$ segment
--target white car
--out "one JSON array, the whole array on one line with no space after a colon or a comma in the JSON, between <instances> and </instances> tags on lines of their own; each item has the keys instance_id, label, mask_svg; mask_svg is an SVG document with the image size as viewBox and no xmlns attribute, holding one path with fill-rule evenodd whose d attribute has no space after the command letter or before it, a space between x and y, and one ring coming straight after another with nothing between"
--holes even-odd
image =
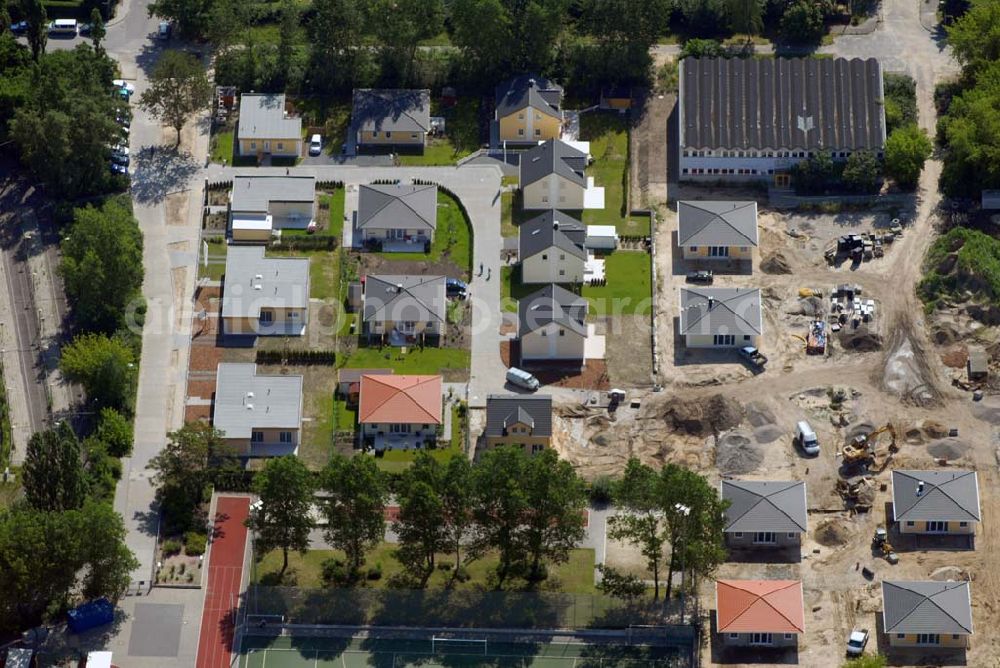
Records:
<instances>
[{"instance_id":1,"label":"white car","mask_svg":"<svg viewBox=\"0 0 1000 668\"><path fill-rule=\"evenodd\" d=\"M853 656L858 656L864 653L864 650L869 638L869 631L866 629L854 629L850 635L847 644L847 654Z\"/></svg>"},{"instance_id":2,"label":"white car","mask_svg":"<svg viewBox=\"0 0 1000 668\"><path fill-rule=\"evenodd\" d=\"M320 134L313 134L310 139L309 148L309 155L313 156L317 156L321 154L322 150L322 139Z\"/></svg>"},{"instance_id":3,"label":"white car","mask_svg":"<svg viewBox=\"0 0 1000 668\"><path fill-rule=\"evenodd\" d=\"M135 85L122 79L116 79L111 82L117 88L125 90L130 96L135 92Z\"/></svg>"}]
</instances>

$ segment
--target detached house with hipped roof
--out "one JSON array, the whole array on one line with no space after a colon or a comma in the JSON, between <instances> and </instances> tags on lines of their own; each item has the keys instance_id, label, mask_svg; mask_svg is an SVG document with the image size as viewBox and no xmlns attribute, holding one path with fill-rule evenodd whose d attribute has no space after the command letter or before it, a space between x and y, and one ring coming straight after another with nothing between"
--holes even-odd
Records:
<instances>
[{"instance_id":1,"label":"detached house with hipped roof","mask_svg":"<svg viewBox=\"0 0 1000 668\"><path fill-rule=\"evenodd\" d=\"M973 629L970 583L966 581L882 581L883 613L883 629L890 646L898 648L945 649L962 649L967 648Z\"/></svg>"},{"instance_id":2,"label":"detached house with hipped roof","mask_svg":"<svg viewBox=\"0 0 1000 668\"><path fill-rule=\"evenodd\" d=\"M404 345L420 340L423 344L437 345L445 332L446 324L446 280L444 276L403 275L367 275L364 280L362 316L362 333L370 339L387 337L389 345Z\"/></svg>"},{"instance_id":3,"label":"detached house with hipped roof","mask_svg":"<svg viewBox=\"0 0 1000 668\"><path fill-rule=\"evenodd\" d=\"M527 210L554 209L576 210L604 208L604 188L595 186L593 177L589 177L584 173L589 161L588 154L569 143L559 140L549 140L523 153L520 159L520 186L523 196L523 208Z\"/></svg>"},{"instance_id":4,"label":"detached house with hipped roof","mask_svg":"<svg viewBox=\"0 0 1000 668\"><path fill-rule=\"evenodd\" d=\"M758 245L757 204L752 201L680 201L678 205L678 245L681 249L683 258L687 260L752 260L753 251Z\"/></svg>"},{"instance_id":5,"label":"detached house with hipped roof","mask_svg":"<svg viewBox=\"0 0 1000 668\"><path fill-rule=\"evenodd\" d=\"M443 398L441 377L428 375L376 375L366 374L361 376L358 417L362 438L377 450L418 448L436 443L439 427L443 425Z\"/></svg>"},{"instance_id":6,"label":"detached house with hipped roof","mask_svg":"<svg viewBox=\"0 0 1000 668\"><path fill-rule=\"evenodd\" d=\"M553 139L560 139L564 118L562 107L563 87L543 77L531 74L523 74L497 86L495 92L495 121L497 125L499 143L533 144Z\"/></svg>"},{"instance_id":7,"label":"detached house with hipped roof","mask_svg":"<svg viewBox=\"0 0 1000 668\"><path fill-rule=\"evenodd\" d=\"M802 583L797 580L718 580L716 584L717 606L717 636L723 645L733 647L793 647L797 645L798 635L804 632L804 611Z\"/></svg>"},{"instance_id":8,"label":"detached house with hipped roof","mask_svg":"<svg viewBox=\"0 0 1000 668\"><path fill-rule=\"evenodd\" d=\"M522 447L529 453L535 453L550 445L552 434L552 401L549 395L488 395L486 408L487 420L484 436L488 448L504 445L513 445Z\"/></svg>"},{"instance_id":9,"label":"detached house with hipped roof","mask_svg":"<svg viewBox=\"0 0 1000 668\"><path fill-rule=\"evenodd\" d=\"M355 226L358 241L367 246L373 246L386 252L424 252L433 241L437 223L437 187L432 185L362 185L359 189Z\"/></svg>"},{"instance_id":10,"label":"detached house with hipped roof","mask_svg":"<svg viewBox=\"0 0 1000 668\"><path fill-rule=\"evenodd\" d=\"M396 147L423 150L427 134L430 130L430 91L426 89L355 89L353 94L352 117L352 130L358 147Z\"/></svg>"},{"instance_id":11,"label":"detached house with hipped roof","mask_svg":"<svg viewBox=\"0 0 1000 668\"><path fill-rule=\"evenodd\" d=\"M266 155L285 157L298 157L301 153L302 131L301 118L293 116L286 110L286 99L284 94L260 94L248 93L241 96L237 136L238 151L240 156L255 156L260 158Z\"/></svg>"},{"instance_id":12,"label":"detached house with hipped roof","mask_svg":"<svg viewBox=\"0 0 1000 668\"><path fill-rule=\"evenodd\" d=\"M518 306L518 333L520 345L520 355L522 362L559 362L583 367L585 359L588 330L586 319L588 308L587 300L557 285L550 284L520 300Z\"/></svg>"},{"instance_id":13,"label":"detached house with hipped roof","mask_svg":"<svg viewBox=\"0 0 1000 668\"><path fill-rule=\"evenodd\" d=\"M801 543L801 536L808 531L808 520L805 482L795 481L771 481L723 480L721 484L721 497L731 504L725 513L726 521L724 531L727 544L733 549L763 549L779 547L798 547Z\"/></svg>"},{"instance_id":14,"label":"detached house with hipped roof","mask_svg":"<svg viewBox=\"0 0 1000 668\"><path fill-rule=\"evenodd\" d=\"M682 288L679 292L679 334L684 337L685 346L689 348L734 347L757 346L759 338L762 334L762 315L760 290L753 288Z\"/></svg>"},{"instance_id":15,"label":"detached house with hipped roof","mask_svg":"<svg viewBox=\"0 0 1000 668\"><path fill-rule=\"evenodd\" d=\"M892 470L893 518L901 534L967 535L972 537L981 518L978 479L975 471L945 469L941 470Z\"/></svg>"},{"instance_id":16,"label":"detached house with hipped roof","mask_svg":"<svg viewBox=\"0 0 1000 668\"><path fill-rule=\"evenodd\" d=\"M545 212L519 226L518 253L521 266L521 282L525 284L556 283L581 283L584 279L588 256L585 246L587 230L581 222L560 211Z\"/></svg>"}]
</instances>

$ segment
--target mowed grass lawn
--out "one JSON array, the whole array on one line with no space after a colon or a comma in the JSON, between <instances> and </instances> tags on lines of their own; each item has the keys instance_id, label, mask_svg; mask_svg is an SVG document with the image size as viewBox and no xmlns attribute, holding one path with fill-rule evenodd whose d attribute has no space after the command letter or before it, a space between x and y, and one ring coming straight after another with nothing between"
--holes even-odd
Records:
<instances>
[{"instance_id":1,"label":"mowed grass lawn","mask_svg":"<svg viewBox=\"0 0 1000 668\"><path fill-rule=\"evenodd\" d=\"M540 588L568 593L589 594L597 593L594 584L594 549L572 549L567 562L562 564L548 564L549 577ZM305 588L317 588L325 586L322 576L322 563L328 559L345 557L340 550L309 550L303 555L293 552L289 556L289 566L283 582ZM471 578L463 583L451 582L451 571L435 570L428 583L428 589L442 589L450 584L459 589L481 589L488 586L489 574L495 570L498 560L497 556L491 553L465 567ZM365 569L381 566L382 576L379 580L365 580L365 586L376 588L388 588L391 577L402 573L404 569L393 555L398 546L394 544L382 542L369 553L365 561ZM282 555L280 549L267 553L254 564L251 578L254 583L277 584L277 574L281 569ZM507 589L524 589L527 583L515 579L508 583ZM442 554L437 556L440 563L451 563L450 555Z\"/></svg>"},{"instance_id":2,"label":"mowed grass lawn","mask_svg":"<svg viewBox=\"0 0 1000 668\"><path fill-rule=\"evenodd\" d=\"M465 272L471 272L472 252L472 242L470 226L456 200L446 193L439 191L437 197L438 204L437 213L437 225L430 251L425 257L430 262L437 262L446 257ZM412 261L420 256L413 253L398 253L384 252L379 255L389 260Z\"/></svg>"},{"instance_id":3,"label":"mowed grass lawn","mask_svg":"<svg viewBox=\"0 0 1000 668\"><path fill-rule=\"evenodd\" d=\"M521 282L521 265L502 267L501 274L501 302L504 310L510 312L517 312L517 301L544 287L544 285L526 285Z\"/></svg>"},{"instance_id":4,"label":"mowed grass lawn","mask_svg":"<svg viewBox=\"0 0 1000 668\"><path fill-rule=\"evenodd\" d=\"M605 257L605 265L607 284L603 286L584 286L581 293L590 302L590 314L599 316L608 315L649 315L651 311L651 256L645 252L629 251L617 251Z\"/></svg>"},{"instance_id":5,"label":"mowed grass lawn","mask_svg":"<svg viewBox=\"0 0 1000 668\"><path fill-rule=\"evenodd\" d=\"M474 97L461 97L453 107L442 107L438 99L432 99L431 115L445 118L445 136L428 138L422 154L399 154L399 162L405 166L418 166L451 165L480 148L479 111L479 99Z\"/></svg>"},{"instance_id":6,"label":"mowed grass lawn","mask_svg":"<svg viewBox=\"0 0 1000 668\"><path fill-rule=\"evenodd\" d=\"M624 189L626 184L628 165L628 132L626 119L613 112L591 112L582 115L580 119L580 140L590 141L590 152L595 161L586 169L587 175L594 177L595 185L605 189L605 207L599 210L589 209L584 211L582 220L586 224L615 225L620 234L628 234L627 216L623 216L624 204Z\"/></svg>"},{"instance_id":7,"label":"mowed grass lawn","mask_svg":"<svg viewBox=\"0 0 1000 668\"><path fill-rule=\"evenodd\" d=\"M288 229L282 231L282 236L332 236L339 239L342 237L344 221L345 192L343 188L335 188L332 192L322 193L318 196L317 219L317 230L311 234L304 229Z\"/></svg>"},{"instance_id":8,"label":"mowed grass lawn","mask_svg":"<svg viewBox=\"0 0 1000 668\"><path fill-rule=\"evenodd\" d=\"M393 368L396 374L423 374L432 375L452 371L468 371L470 363L470 350L433 347L428 346L422 349L416 347L407 349L405 354L399 347L369 348L359 348L346 357L343 366L349 368Z\"/></svg>"},{"instance_id":9,"label":"mowed grass lawn","mask_svg":"<svg viewBox=\"0 0 1000 668\"><path fill-rule=\"evenodd\" d=\"M444 464L457 456L464 456L465 427L462 423L457 406L451 405L451 411L452 429L450 441L447 445L426 450L432 458ZM389 450L376 458L376 462L381 470L392 473L400 472L410 467L418 451Z\"/></svg>"},{"instance_id":10,"label":"mowed grass lawn","mask_svg":"<svg viewBox=\"0 0 1000 668\"><path fill-rule=\"evenodd\" d=\"M234 138L235 130L228 130L214 134L212 139L211 162L220 164L224 161L231 164L233 160Z\"/></svg>"},{"instance_id":11,"label":"mowed grass lawn","mask_svg":"<svg viewBox=\"0 0 1000 668\"><path fill-rule=\"evenodd\" d=\"M340 290L340 264L343 251L339 248L333 251L317 250L291 250L275 251L273 255L292 257L308 257L310 261L310 297L315 299L339 301L341 297ZM329 212L324 229L317 233L338 236L342 235L344 208L344 189L338 188L332 192L319 195L322 211L324 202ZM283 235L295 236L305 231L299 230L283 231Z\"/></svg>"}]
</instances>

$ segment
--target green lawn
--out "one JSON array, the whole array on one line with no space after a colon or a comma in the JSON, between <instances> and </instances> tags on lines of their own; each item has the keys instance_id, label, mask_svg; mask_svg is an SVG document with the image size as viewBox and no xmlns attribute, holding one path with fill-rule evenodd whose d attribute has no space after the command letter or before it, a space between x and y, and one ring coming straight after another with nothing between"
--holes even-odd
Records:
<instances>
[{"instance_id":1,"label":"green lawn","mask_svg":"<svg viewBox=\"0 0 1000 668\"><path fill-rule=\"evenodd\" d=\"M453 165L460 159L480 148L479 113L479 99L474 97L459 98L454 107L441 107L437 99L432 100L431 115L445 118L446 129L445 136L437 138L429 138L422 155L400 154L399 159L401 164L408 166Z\"/></svg>"},{"instance_id":2,"label":"green lawn","mask_svg":"<svg viewBox=\"0 0 1000 668\"><path fill-rule=\"evenodd\" d=\"M584 286L581 293L590 301L590 313L594 315L647 315L651 313L651 259L649 254L643 252L627 251L617 251L605 257L607 285L598 287Z\"/></svg>"},{"instance_id":3,"label":"green lawn","mask_svg":"<svg viewBox=\"0 0 1000 668\"><path fill-rule=\"evenodd\" d=\"M629 216L628 220L624 221L623 224L618 226L617 230L619 235L634 236L649 236L651 231L651 219L649 215L637 214Z\"/></svg>"},{"instance_id":4,"label":"green lawn","mask_svg":"<svg viewBox=\"0 0 1000 668\"><path fill-rule=\"evenodd\" d=\"M513 192L506 191L501 194L501 233L502 237L512 237L517 236L518 232L513 223Z\"/></svg>"},{"instance_id":5,"label":"green lawn","mask_svg":"<svg viewBox=\"0 0 1000 668\"><path fill-rule=\"evenodd\" d=\"M319 195L318 215L325 211L329 212L324 221L320 215L316 216L322 224L311 236L332 236L339 239L343 233L345 194L344 188L335 188L333 192ZM309 234L306 229L287 229L282 231L282 236L300 236Z\"/></svg>"},{"instance_id":6,"label":"green lawn","mask_svg":"<svg viewBox=\"0 0 1000 668\"><path fill-rule=\"evenodd\" d=\"M417 348L409 348L405 354L398 347L386 347L384 348L359 348L347 356L342 366L349 368L392 368L398 374L438 374L445 370L468 370L471 358L469 350L433 347Z\"/></svg>"},{"instance_id":7,"label":"green lawn","mask_svg":"<svg viewBox=\"0 0 1000 668\"><path fill-rule=\"evenodd\" d=\"M471 270L472 254L472 243L470 226L456 200L446 193L438 191L437 225L434 238L429 254L424 256L428 262L437 262L444 258L448 259L468 274ZM379 255L389 260L413 261L418 255L411 253L394 253L386 252Z\"/></svg>"},{"instance_id":8,"label":"green lawn","mask_svg":"<svg viewBox=\"0 0 1000 668\"><path fill-rule=\"evenodd\" d=\"M310 260L309 270L310 274L310 298L325 300L339 300L340 256L340 249L332 251L318 250L284 250L268 252L268 256L297 257L304 257Z\"/></svg>"},{"instance_id":9,"label":"green lawn","mask_svg":"<svg viewBox=\"0 0 1000 668\"><path fill-rule=\"evenodd\" d=\"M210 258L220 258L218 259L210 259L206 267L203 263L203 249L199 249L198 266L198 277L217 281L221 279L225 271L227 250L228 246L223 238L215 238L207 240L208 250Z\"/></svg>"},{"instance_id":10,"label":"green lawn","mask_svg":"<svg viewBox=\"0 0 1000 668\"><path fill-rule=\"evenodd\" d=\"M591 594L597 592L594 583L594 560L595 554L593 549L575 549L570 551L568 562L561 564L549 564L549 580L542 584L542 588L568 593ZM336 550L309 550L303 555L294 552L289 554L289 567L283 582L305 588L323 588L322 565L325 560L336 557L343 559L343 553ZM451 571L436 570L428 582L428 589L440 589L450 584L459 589L481 589L488 586L488 575L496 569L497 559L496 554L489 554L466 566L470 579L463 583L451 583ZM365 561L365 568L381 566L382 576L379 580L366 580L364 585L375 588L387 588L391 576L401 574L403 569L394 556L397 545L382 542L369 552ZM281 567L282 555L280 550L273 550L255 562L251 576L251 582L277 584L276 576ZM525 588L526 583L515 579L505 589L512 590ZM449 563L449 555L443 554L437 556L441 563Z\"/></svg>"},{"instance_id":11,"label":"green lawn","mask_svg":"<svg viewBox=\"0 0 1000 668\"><path fill-rule=\"evenodd\" d=\"M224 161L231 164L233 161L234 137L235 132L233 129L213 134L212 141L211 161L220 164Z\"/></svg>"},{"instance_id":12,"label":"green lawn","mask_svg":"<svg viewBox=\"0 0 1000 668\"><path fill-rule=\"evenodd\" d=\"M590 151L595 160L587 169L587 175L594 177L595 184L605 189L605 209L584 211L582 221L586 224L616 225L620 234L629 234L626 216L624 216L624 189L627 184L628 158L628 142L627 121L616 113L606 112L592 112L581 115L580 140L590 141Z\"/></svg>"},{"instance_id":13,"label":"green lawn","mask_svg":"<svg viewBox=\"0 0 1000 668\"><path fill-rule=\"evenodd\" d=\"M465 456L464 449L464 436L466 428L462 423L457 406L452 405L451 409L452 419L452 430L450 442L446 447L439 447L427 450L431 457L443 464L458 456ZM380 469L389 472L401 472L411 465L418 451L389 450L375 459Z\"/></svg>"},{"instance_id":14,"label":"green lawn","mask_svg":"<svg viewBox=\"0 0 1000 668\"><path fill-rule=\"evenodd\" d=\"M323 444L323 447L332 442L334 432L349 431L353 432L356 428L357 422L357 412L355 408L350 408L344 400L335 397L333 392L324 393L320 406L321 410L319 415L315 417L312 425L310 438L312 443ZM321 453L314 457L304 457L318 468L324 465L326 460ZM300 452L300 457L304 453Z\"/></svg>"},{"instance_id":15,"label":"green lawn","mask_svg":"<svg viewBox=\"0 0 1000 668\"><path fill-rule=\"evenodd\" d=\"M502 267L501 272L501 302L504 310L510 312L517 312L517 300L521 299L526 296L542 288L542 285L524 285L521 281L521 269L520 265Z\"/></svg>"}]
</instances>

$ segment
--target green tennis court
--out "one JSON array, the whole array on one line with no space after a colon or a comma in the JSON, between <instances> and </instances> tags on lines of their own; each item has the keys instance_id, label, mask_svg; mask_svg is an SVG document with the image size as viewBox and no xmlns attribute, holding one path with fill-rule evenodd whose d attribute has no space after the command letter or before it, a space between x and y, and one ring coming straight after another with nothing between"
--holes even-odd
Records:
<instances>
[{"instance_id":1,"label":"green tennis court","mask_svg":"<svg viewBox=\"0 0 1000 668\"><path fill-rule=\"evenodd\" d=\"M251 637L244 638L239 666L243 668L403 668L414 666L429 668L470 668L476 666L502 666L506 668L677 668L686 665L676 651L667 647L632 646L557 642L519 643L488 640L403 640L340 638Z\"/></svg>"}]
</instances>

